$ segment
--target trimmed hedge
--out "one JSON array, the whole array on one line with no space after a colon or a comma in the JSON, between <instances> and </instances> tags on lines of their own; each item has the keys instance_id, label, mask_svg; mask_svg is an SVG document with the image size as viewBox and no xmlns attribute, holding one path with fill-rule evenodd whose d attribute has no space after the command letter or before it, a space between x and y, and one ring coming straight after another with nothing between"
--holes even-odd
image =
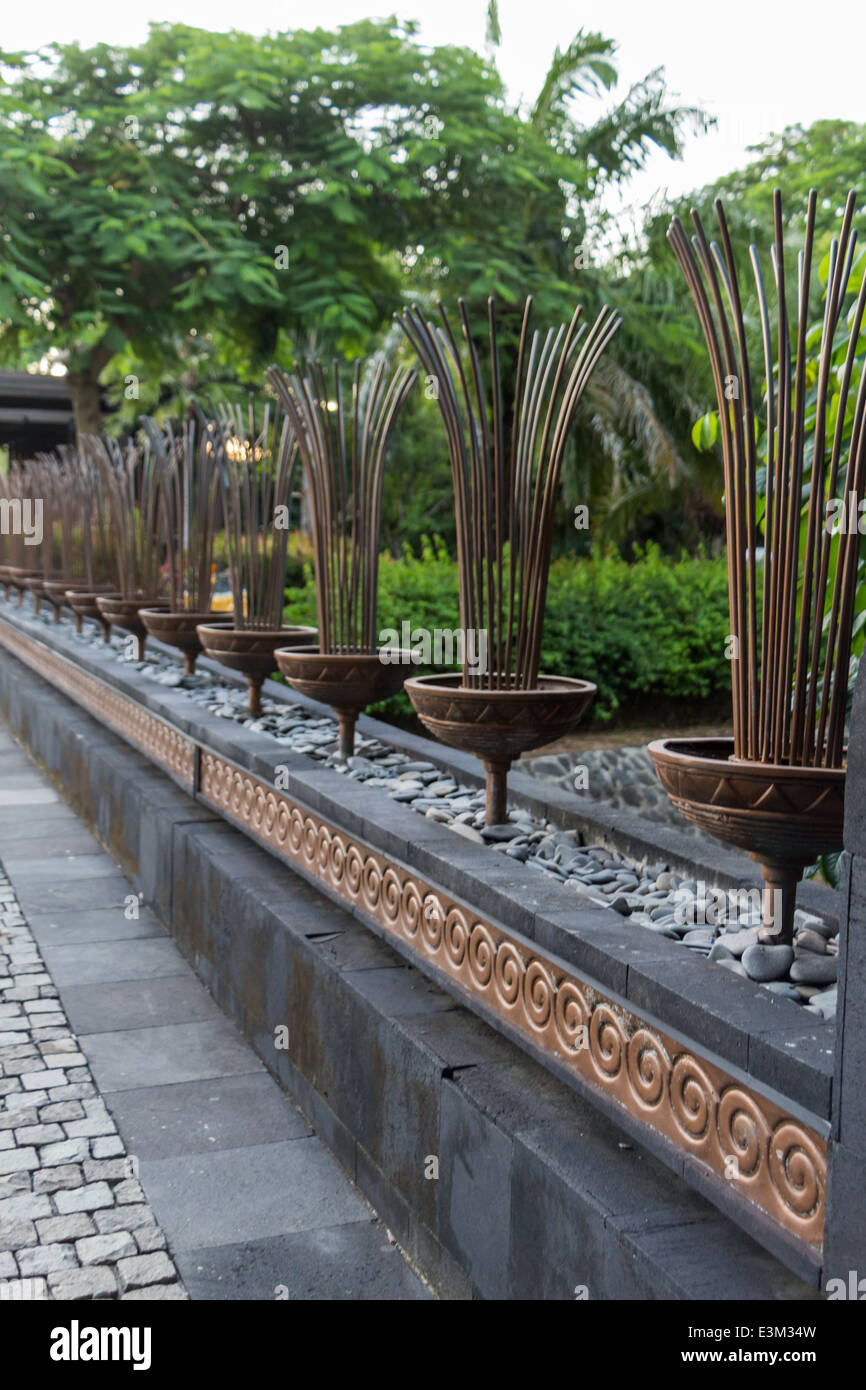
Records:
<instances>
[{"instance_id":1,"label":"trimmed hedge","mask_svg":"<svg viewBox=\"0 0 866 1390\"><path fill-rule=\"evenodd\" d=\"M551 566L542 653L542 671L592 680L599 688L592 716L597 723L628 713L639 716L642 707L675 706L674 714L699 716L722 706L730 691L730 664L724 653L729 626L726 557L684 556L676 559L662 555L657 547L649 546L628 562L616 554L594 554L588 558L559 558ZM400 631L405 620L415 629L456 629L459 625L457 566L442 547L425 542L421 555L382 556L379 575L379 625ZM286 591L291 621L315 624L315 597L310 570L304 586ZM408 701L402 695L382 708L395 715L409 711Z\"/></svg>"}]
</instances>

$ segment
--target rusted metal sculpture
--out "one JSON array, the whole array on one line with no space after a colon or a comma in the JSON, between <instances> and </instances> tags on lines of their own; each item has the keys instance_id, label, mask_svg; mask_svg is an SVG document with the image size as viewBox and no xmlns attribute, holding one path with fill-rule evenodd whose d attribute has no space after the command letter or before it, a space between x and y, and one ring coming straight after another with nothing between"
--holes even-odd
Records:
<instances>
[{"instance_id":1,"label":"rusted metal sculpture","mask_svg":"<svg viewBox=\"0 0 866 1390\"><path fill-rule=\"evenodd\" d=\"M143 422L159 469L166 514L166 530L168 539L169 609L143 608L140 615L149 634L184 653L185 675L192 675L202 648L197 629L202 623L230 627L233 616L212 613L214 537L219 499L219 474L215 443L219 426L194 412L177 431L170 425L163 430L150 418Z\"/></svg>"},{"instance_id":2,"label":"rusted metal sculpture","mask_svg":"<svg viewBox=\"0 0 866 1390\"><path fill-rule=\"evenodd\" d=\"M86 617L100 623L104 640L110 640L110 625L100 612L97 601L101 596L120 598L117 562L113 538L108 493L100 466L91 449L85 448L77 454L77 472L81 520L83 579L66 588L65 595L79 633L82 629L82 620Z\"/></svg>"},{"instance_id":3,"label":"rusted metal sculpture","mask_svg":"<svg viewBox=\"0 0 866 1390\"><path fill-rule=\"evenodd\" d=\"M486 824L493 825L507 821L507 772L515 756L563 736L575 726L594 696L596 686L584 681L538 674L551 549L553 515L565 446L580 399L600 356L619 326L619 316L605 307L587 331L577 309L569 325L542 334L531 329L531 298L525 303L511 391L506 401L495 308L490 299L483 347L489 379L485 382L478 335L473 333L463 300L458 301L463 341L462 352L445 310L439 305L440 324L426 321L420 312L406 309L400 322L435 388L450 450L456 517L461 620L464 631L485 636L487 657L483 670L464 659L460 674L427 676L405 681L405 688L423 724L443 742L482 757L487 774Z\"/></svg>"},{"instance_id":4,"label":"rusted metal sculpture","mask_svg":"<svg viewBox=\"0 0 866 1390\"><path fill-rule=\"evenodd\" d=\"M855 196L849 194L838 238L832 241L815 380L810 379L809 307L817 198L813 189L808 201L803 248L797 266L797 314L789 317L781 197L774 194L774 271L776 304L773 327L758 254L750 250L763 343L763 390L755 391L747 347L746 318L724 207L716 201L721 244L710 244L696 211L691 242L676 217L667 235L688 283L707 345L717 397L723 457L730 605L734 740L663 740L649 746L659 775L673 803L700 828L747 851L760 864L766 884L781 893L781 923L772 911L775 894L765 894L765 926L780 942L791 942L797 883L806 865L842 846L845 770L845 724L860 544L857 524L836 536L827 522L827 506L840 495L857 517L866 482L866 374L860 374L849 442L845 443L846 411L856 377L855 366L866 298L866 278L852 306L847 298L857 233L852 230ZM849 309L847 347L841 367L834 365L837 334ZM814 391L814 427L806 428L807 397ZM765 470L763 516L758 477ZM801 518L805 515L805 537L801 546ZM757 441L763 426L763 459Z\"/></svg>"},{"instance_id":5,"label":"rusted metal sculpture","mask_svg":"<svg viewBox=\"0 0 866 1390\"><path fill-rule=\"evenodd\" d=\"M55 621L59 621L63 607L69 606L68 592L86 591L92 584L92 567L87 564L92 555L91 519L89 504L87 468L84 460L73 447L59 446L56 452L38 455L32 466L35 485L44 501L43 529L45 533L42 550L43 568L42 580L29 582L37 607L44 598L54 610Z\"/></svg>"},{"instance_id":6,"label":"rusted metal sculpture","mask_svg":"<svg viewBox=\"0 0 866 1390\"><path fill-rule=\"evenodd\" d=\"M45 582L63 578L61 552L69 549L64 544L64 529L60 509L60 500L64 495L60 477L62 464L55 455L41 454L27 462L27 473L41 505L41 521L42 539L38 551L40 566L38 572L21 578L22 590L30 593L33 599L34 613L38 616L46 596ZM63 558L68 559L68 552Z\"/></svg>"},{"instance_id":7,"label":"rusted metal sculpture","mask_svg":"<svg viewBox=\"0 0 866 1390\"><path fill-rule=\"evenodd\" d=\"M117 560L120 596L97 595L96 604L105 622L132 635L134 660L143 660L147 632L140 615L143 608L168 608L168 600L162 597L163 587L162 560L167 548L165 506L161 491L157 460L148 440L144 439L121 445L114 441L92 440L91 444L108 496Z\"/></svg>"},{"instance_id":8,"label":"rusted metal sculpture","mask_svg":"<svg viewBox=\"0 0 866 1390\"><path fill-rule=\"evenodd\" d=\"M246 416L241 407L224 407L214 441L222 491L234 612L232 625L209 621L196 627L205 654L224 665L245 675L248 683L248 706L251 714L261 713L261 686L276 666L274 653L278 647L312 641L316 635L314 627L282 626L289 516L298 450L290 422L280 409L267 402L258 415L252 398Z\"/></svg>"},{"instance_id":9,"label":"rusted metal sculpture","mask_svg":"<svg viewBox=\"0 0 866 1390\"><path fill-rule=\"evenodd\" d=\"M310 499L319 637L318 646L276 652L281 672L297 691L330 705L337 714L342 758L353 755L356 718L366 706L396 693L402 684L400 665L383 662L379 649L376 616L382 489L386 451L396 421L417 374L399 366L390 376L384 357L364 377L360 360L354 363L350 403L345 401L339 365L334 362L330 379L320 361L312 364L304 376L290 375L272 366L267 375L291 421L298 443Z\"/></svg>"},{"instance_id":10,"label":"rusted metal sculpture","mask_svg":"<svg viewBox=\"0 0 866 1390\"><path fill-rule=\"evenodd\" d=\"M25 532L28 526L33 529L36 499L34 493L32 476L18 460L12 460L7 473L0 472L0 500L4 502L6 523L5 546L5 562L0 571L0 582L5 583L7 599L15 592L20 607L25 591L24 580L41 576L41 567L35 563L40 557L39 547L29 543Z\"/></svg>"}]
</instances>

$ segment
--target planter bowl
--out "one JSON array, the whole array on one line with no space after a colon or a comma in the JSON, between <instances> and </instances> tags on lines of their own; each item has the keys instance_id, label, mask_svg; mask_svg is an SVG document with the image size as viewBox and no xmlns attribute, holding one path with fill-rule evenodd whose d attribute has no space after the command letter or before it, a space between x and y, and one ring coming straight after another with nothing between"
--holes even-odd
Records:
<instances>
[{"instance_id":1,"label":"planter bowl","mask_svg":"<svg viewBox=\"0 0 866 1390\"><path fill-rule=\"evenodd\" d=\"M668 739L653 742L648 747L660 780L673 805L699 829L742 850L759 863L767 886L782 891L781 929L765 894L765 927L780 932L782 941L791 940L796 887L804 868L826 854L842 849L846 770L766 764L733 758L733 739Z\"/></svg>"},{"instance_id":2,"label":"planter bowl","mask_svg":"<svg viewBox=\"0 0 866 1390\"><path fill-rule=\"evenodd\" d=\"M111 627L116 627L131 634L135 643L135 660L143 660L147 630L141 618L141 611L146 608L168 610L168 602L155 597L131 599L112 595L97 595L96 600L99 613Z\"/></svg>"},{"instance_id":3,"label":"planter bowl","mask_svg":"<svg viewBox=\"0 0 866 1390\"><path fill-rule=\"evenodd\" d=\"M383 662L380 653L322 653L317 646L304 646L295 649L287 648L278 649L275 654L279 669L291 686L301 694L330 706L336 712L340 733L340 751L343 758L351 756L354 750L354 733L357 717L364 708L398 693L404 682L406 666L412 664L409 652L388 650L398 659L394 662Z\"/></svg>"},{"instance_id":4,"label":"planter bowl","mask_svg":"<svg viewBox=\"0 0 866 1390\"><path fill-rule=\"evenodd\" d=\"M182 651L184 658L186 675L193 675L196 662L203 649L197 630L200 625L231 625L234 614L214 614L209 610L196 612L188 611L171 612L156 608L141 609L141 617L148 634L157 640Z\"/></svg>"},{"instance_id":5,"label":"planter bowl","mask_svg":"<svg viewBox=\"0 0 866 1390\"><path fill-rule=\"evenodd\" d=\"M80 633L82 629L82 619L86 617L96 620L100 623L105 642L110 639L110 624L103 616L96 601L100 597L120 598L121 594L107 585L103 587L80 589L67 589L66 594L69 606L73 613L76 631Z\"/></svg>"},{"instance_id":6,"label":"planter bowl","mask_svg":"<svg viewBox=\"0 0 866 1390\"><path fill-rule=\"evenodd\" d=\"M25 590L25 581L32 579L41 579L43 571L15 566L6 566L5 570L7 589L10 587L18 592L18 603L21 604Z\"/></svg>"},{"instance_id":7,"label":"planter bowl","mask_svg":"<svg viewBox=\"0 0 866 1390\"><path fill-rule=\"evenodd\" d=\"M444 744L483 758L487 772L487 824L499 824L507 820L507 771L512 761L522 753L550 743L572 731L597 693L595 685L578 679L539 675L537 688L529 690L510 689L490 690L462 686L462 673L414 677L405 681L405 689L422 724Z\"/></svg>"},{"instance_id":8,"label":"planter bowl","mask_svg":"<svg viewBox=\"0 0 866 1390\"><path fill-rule=\"evenodd\" d=\"M198 623L197 632L202 648L206 655L228 668L244 674L248 681L250 713L257 714L261 711L261 687L264 681L277 667L275 653L278 648L289 646L295 641L300 645L308 643L318 635L315 627L291 626L278 629L238 629L221 623L218 618L214 622Z\"/></svg>"},{"instance_id":9,"label":"planter bowl","mask_svg":"<svg viewBox=\"0 0 866 1390\"><path fill-rule=\"evenodd\" d=\"M84 590L89 587L85 581L76 582L65 578L45 579L43 586L44 596L51 605L54 611L55 621L59 622L62 609L68 606L67 593L71 590Z\"/></svg>"}]
</instances>

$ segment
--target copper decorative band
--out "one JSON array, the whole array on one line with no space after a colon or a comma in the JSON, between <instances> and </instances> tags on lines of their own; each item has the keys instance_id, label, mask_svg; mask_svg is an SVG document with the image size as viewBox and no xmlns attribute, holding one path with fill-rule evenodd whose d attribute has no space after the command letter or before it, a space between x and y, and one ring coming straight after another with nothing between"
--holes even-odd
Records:
<instances>
[{"instance_id":1,"label":"copper decorative band","mask_svg":"<svg viewBox=\"0 0 866 1390\"><path fill-rule=\"evenodd\" d=\"M590 1090L607 1097L719 1177L728 1179L734 1192L811 1247L820 1248L823 1233L827 1165L826 1142L816 1131L757 1091L549 959L532 944L516 938L412 872L357 841L238 766L199 745L199 797L266 847L324 884L413 955L420 965L495 1021L500 1020L544 1057L555 1058ZM195 792L196 744L132 700L0 619L0 643Z\"/></svg>"},{"instance_id":2,"label":"copper decorative band","mask_svg":"<svg viewBox=\"0 0 866 1390\"><path fill-rule=\"evenodd\" d=\"M340 896L405 945L471 1002L482 1003L543 1053L556 1057L593 1089L605 1093L717 1175L730 1180L734 1190L811 1246L821 1247L826 1183L826 1143L815 1131L715 1065L699 1057L552 962L413 874L354 840L224 758L202 750L199 796L272 850L326 882Z\"/></svg>"},{"instance_id":3,"label":"copper decorative band","mask_svg":"<svg viewBox=\"0 0 866 1390\"><path fill-rule=\"evenodd\" d=\"M93 714L168 772L190 792L194 792L195 743L166 722L103 681L84 672L74 663L23 634L0 618L0 643L32 669L52 682L65 694Z\"/></svg>"}]
</instances>

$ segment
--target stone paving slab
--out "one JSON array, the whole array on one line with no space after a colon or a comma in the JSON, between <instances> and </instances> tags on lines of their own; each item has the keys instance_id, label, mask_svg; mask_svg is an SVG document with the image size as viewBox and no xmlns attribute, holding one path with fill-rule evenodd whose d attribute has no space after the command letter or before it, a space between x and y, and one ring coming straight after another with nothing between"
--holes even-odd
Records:
<instances>
[{"instance_id":1,"label":"stone paving slab","mask_svg":"<svg viewBox=\"0 0 866 1390\"><path fill-rule=\"evenodd\" d=\"M146 1038L140 1036L142 1030L135 1029L86 1036L85 1047L99 1087L104 1092L252 1072L262 1072L264 1067L234 1027L223 1016L198 1022L149 1027Z\"/></svg>"},{"instance_id":2,"label":"stone paving slab","mask_svg":"<svg viewBox=\"0 0 866 1390\"><path fill-rule=\"evenodd\" d=\"M61 914L53 913L28 913L28 923L33 936L42 947L92 942L111 942L165 936L164 929L153 915L144 908L139 908L137 917L127 920L126 915L119 919L116 909L65 911Z\"/></svg>"},{"instance_id":3,"label":"stone paving slab","mask_svg":"<svg viewBox=\"0 0 866 1390\"><path fill-rule=\"evenodd\" d=\"M177 1262L192 1298L230 1299L238 1296L232 1291L242 1287L250 1291L243 1296L265 1300L419 1300L428 1296L423 1286L414 1277L399 1252L378 1223L371 1220L323 1228L242 1244L179 1252Z\"/></svg>"},{"instance_id":4,"label":"stone paving slab","mask_svg":"<svg viewBox=\"0 0 866 1390\"><path fill-rule=\"evenodd\" d=\"M112 908L122 912L125 900L131 893L131 885L115 867L112 874L92 876L74 880L63 880L40 882L34 878L22 885L19 898L24 912Z\"/></svg>"},{"instance_id":5,"label":"stone paving slab","mask_svg":"<svg viewBox=\"0 0 866 1390\"><path fill-rule=\"evenodd\" d=\"M368 1219L371 1212L362 1198L347 1182L341 1168L316 1136L269 1144L253 1144L242 1148L162 1159L140 1159L140 1170L159 1220L176 1251L228 1244Z\"/></svg>"},{"instance_id":6,"label":"stone paving slab","mask_svg":"<svg viewBox=\"0 0 866 1390\"><path fill-rule=\"evenodd\" d=\"M426 1299L432 1296L343 1171L192 972L145 904L127 917L130 884L0 728L0 929L0 1298L85 1299ZM186 1289L174 1254L180 1250L193 1285Z\"/></svg>"},{"instance_id":7,"label":"stone paving slab","mask_svg":"<svg viewBox=\"0 0 866 1390\"><path fill-rule=\"evenodd\" d=\"M64 835L50 841L51 858L46 857L46 844L44 838L41 857L35 854L21 856L16 852L7 855L4 861L5 872L14 883L20 900L24 901L49 884L67 884L73 880L109 878L117 882L117 868L97 846L85 853L66 853L68 836Z\"/></svg>"},{"instance_id":8,"label":"stone paving slab","mask_svg":"<svg viewBox=\"0 0 866 1390\"><path fill-rule=\"evenodd\" d=\"M83 826L56 825L52 823L53 818L43 817L43 824L37 833L25 826L21 837L11 841L9 835L10 827L4 827L4 839L11 843L6 862L11 862L14 855L16 873L19 868L19 862L34 859L45 860L46 848L50 847L52 854L56 855L58 864L92 856L103 856L104 852L95 840ZM3 776L0 768L0 784Z\"/></svg>"},{"instance_id":9,"label":"stone paving slab","mask_svg":"<svg viewBox=\"0 0 866 1390\"><path fill-rule=\"evenodd\" d=\"M242 1147L253 1136L262 1144L309 1136L312 1132L301 1114L286 1103L267 1074L245 1075L165 1085L112 1094L111 1102L114 1118L130 1149L144 1159L156 1159Z\"/></svg>"},{"instance_id":10,"label":"stone paving slab","mask_svg":"<svg viewBox=\"0 0 866 1390\"><path fill-rule=\"evenodd\" d=\"M165 936L156 938L128 939L117 942L104 940L93 943L62 944L41 942L41 951L50 971L58 986L74 986L134 981L181 975L194 979L194 973L179 957L175 945Z\"/></svg>"},{"instance_id":11,"label":"stone paving slab","mask_svg":"<svg viewBox=\"0 0 866 1390\"><path fill-rule=\"evenodd\" d=\"M114 983L109 991L102 985L64 986L63 996L72 1025L78 1032L91 1035L166 1025L195 1022L220 1017L219 1007L194 976L179 974L155 979Z\"/></svg>"}]
</instances>

